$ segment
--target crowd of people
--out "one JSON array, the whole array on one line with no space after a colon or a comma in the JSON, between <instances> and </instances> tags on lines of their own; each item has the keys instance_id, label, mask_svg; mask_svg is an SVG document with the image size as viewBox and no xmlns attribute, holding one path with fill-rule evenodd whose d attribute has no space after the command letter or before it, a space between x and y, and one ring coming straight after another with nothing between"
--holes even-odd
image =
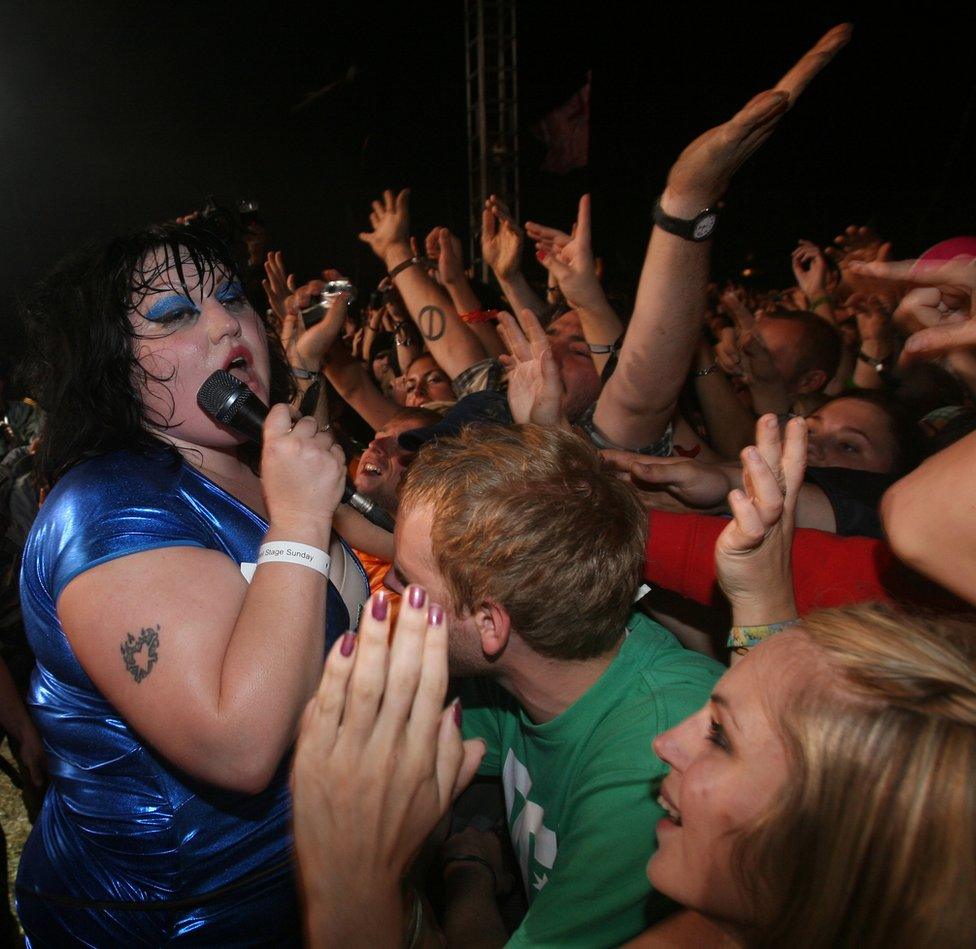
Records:
<instances>
[{"instance_id":1,"label":"crowd of people","mask_svg":"<svg viewBox=\"0 0 976 949\"><path fill-rule=\"evenodd\" d=\"M219 213L185 216L85 250L58 265L24 302L29 345L22 372L29 401L8 405L1 499L6 533L0 723L16 745L29 786L44 792L16 877L16 909L29 945L596 946L965 946L976 940L976 514L967 486L976 457L976 237L954 237L901 262L871 228L849 227L827 248L805 239L786 249L797 285L781 290L711 282L710 242L734 176L852 35L843 24L827 32L778 83L681 151L663 184L632 306L604 285L586 194L568 230L514 219L500 196L486 201L480 242L493 281L482 283L448 227L413 234L407 189L378 196L361 235L387 274L372 293L329 268L302 284L262 232ZM198 396L216 373L268 408L259 441ZM396 522L392 533L343 501L351 487Z\"/></svg>"}]
</instances>

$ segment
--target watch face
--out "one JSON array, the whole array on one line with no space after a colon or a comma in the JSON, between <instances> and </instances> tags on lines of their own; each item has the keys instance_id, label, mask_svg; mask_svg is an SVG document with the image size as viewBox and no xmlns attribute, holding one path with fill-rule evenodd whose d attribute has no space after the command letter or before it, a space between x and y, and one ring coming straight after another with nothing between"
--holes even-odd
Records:
<instances>
[{"instance_id":1,"label":"watch face","mask_svg":"<svg viewBox=\"0 0 976 949\"><path fill-rule=\"evenodd\" d=\"M709 213L700 218L694 226L693 235L693 240L702 240L710 236L715 228L718 216L714 213Z\"/></svg>"}]
</instances>

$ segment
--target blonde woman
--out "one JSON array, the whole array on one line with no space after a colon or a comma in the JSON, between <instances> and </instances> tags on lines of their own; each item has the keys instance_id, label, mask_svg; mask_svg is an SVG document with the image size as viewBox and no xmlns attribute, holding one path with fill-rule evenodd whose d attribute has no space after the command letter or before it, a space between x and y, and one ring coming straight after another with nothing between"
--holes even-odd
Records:
<instances>
[{"instance_id":1,"label":"blonde woman","mask_svg":"<svg viewBox=\"0 0 976 949\"><path fill-rule=\"evenodd\" d=\"M653 886L706 917L682 914L643 935L638 945L689 945L706 938L751 946L971 946L976 928L976 693L976 628L968 623L912 617L876 604L822 611L795 622L789 559L793 512L803 469L805 429L802 419L791 422L782 449L767 416L757 426L757 447L743 452L748 492L729 495L735 516L715 548L719 575L732 604L737 661L717 685L706 708L655 740L655 752L672 767L659 792L668 815L657 827L659 846L647 869Z\"/></svg>"}]
</instances>

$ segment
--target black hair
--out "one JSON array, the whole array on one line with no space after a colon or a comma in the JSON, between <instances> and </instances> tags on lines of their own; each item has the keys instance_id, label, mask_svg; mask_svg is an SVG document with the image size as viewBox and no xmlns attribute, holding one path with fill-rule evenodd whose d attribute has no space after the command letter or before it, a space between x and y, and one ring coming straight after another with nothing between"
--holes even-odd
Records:
<instances>
[{"instance_id":1,"label":"black hair","mask_svg":"<svg viewBox=\"0 0 976 949\"><path fill-rule=\"evenodd\" d=\"M890 431L895 448L893 463L890 474L901 476L915 468L923 459L927 452L923 432L916 418L911 411L895 397L882 390L853 388L845 391L830 399L828 404L845 399L854 399L872 404L881 410L887 418Z\"/></svg>"},{"instance_id":2,"label":"black hair","mask_svg":"<svg viewBox=\"0 0 976 949\"><path fill-rule=\"evenodd\" d=\"M27 332L26 376L29 393L46 413L37 460L40 476L50 486L71 467L86 458L124 448L143 453L157 452L167 446L152 430L164 430L171 419L150 417L139 393L146 383L167 381L150 375L135 357L138 335L129 316L171 267L184 291L190 292L185 280L196 279L195 288L210 293L219 271L242 282L243 263L232 248L232 228L222 216L216 215L184 224L168 223L150 226L99 246L89 247L62 262L29 293L22 306ZM262 315L269 344L272 403L292 400L294 384L276 331ZM257 304L256 311L263 315L265 307ZM253 465L257 460L243 453Z\"/></svg>"}]
</instances>

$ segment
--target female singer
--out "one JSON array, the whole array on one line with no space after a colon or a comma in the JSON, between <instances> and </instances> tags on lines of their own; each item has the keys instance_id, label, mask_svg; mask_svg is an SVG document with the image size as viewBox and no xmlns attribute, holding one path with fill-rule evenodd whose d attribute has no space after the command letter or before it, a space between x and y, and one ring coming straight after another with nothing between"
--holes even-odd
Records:
<instances>
[{"instance_id":1,"label":"female singer","mask_svg":"<svg viewBox=\"0 0 976 949\"><path fill-rule=\"evenodd\" d=\"M301 712L320 680L325 647L355 621L368 589L359 562L331 530L345 478L344 458L333 438L309 417L293 422L287 405L292 383L278 339L247 300L233 255L211 222L156 226L61 266L27 304L33 390L47 414L39 464L51 489L25 547L22 589L25 624L37 661L29 700L48 752L52 784L22 857L17 884L19 914L30 944L149 945L173 942L288 945L301 939L291 861L287 762ZM271 405L260 453L197 407L200 385L217 369L229 371Z\"/></svg>"}]
</instances>

